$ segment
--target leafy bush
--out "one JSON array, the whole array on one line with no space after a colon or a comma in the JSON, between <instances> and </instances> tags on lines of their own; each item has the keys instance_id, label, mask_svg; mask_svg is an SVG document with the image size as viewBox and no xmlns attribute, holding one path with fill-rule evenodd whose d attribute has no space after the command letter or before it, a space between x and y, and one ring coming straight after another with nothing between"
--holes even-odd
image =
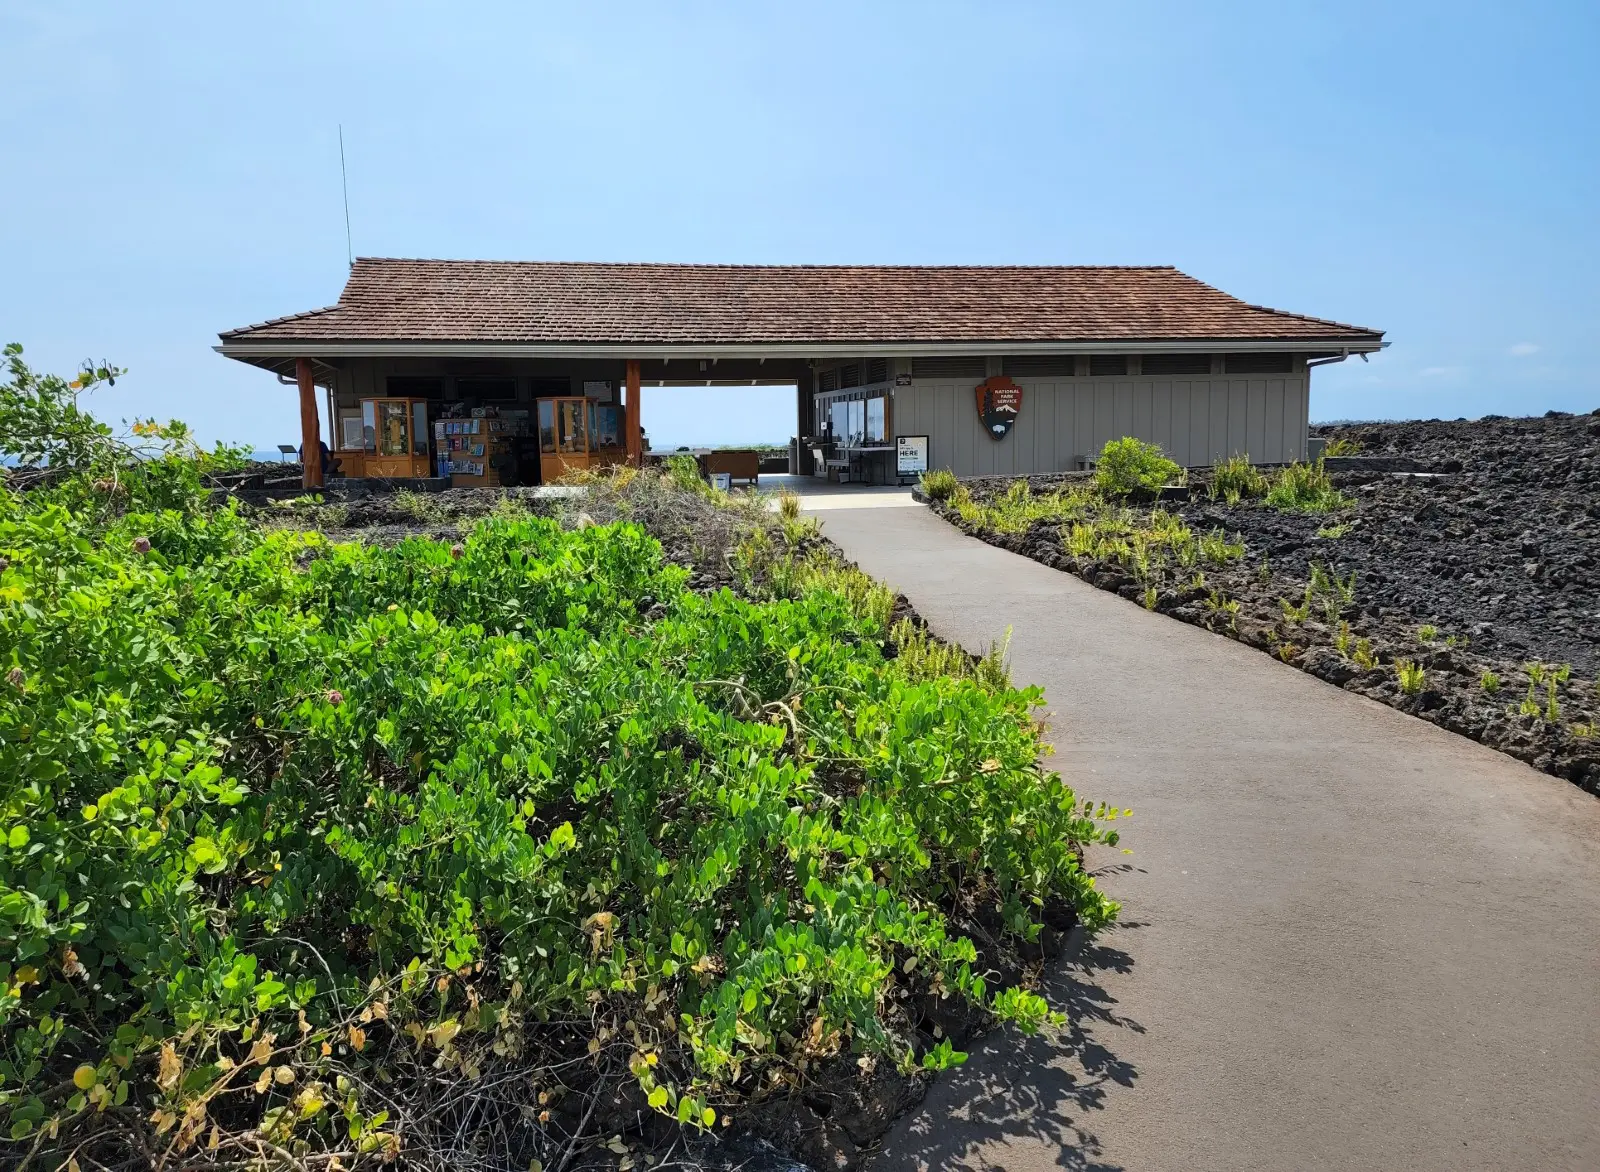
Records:
<instances>
[{"instance_id":1,"label":"leafy bush","mask_svg":"<svg viewBox=\"0 0 1600 1172\"><path fill-rule=\"evenodd\" d=\"M1311 464L1293 463L1274 476L1265 498L1267 506L1280 510L1307 513L1321 513L1348 507L1353 503L1333 486L1321 460Z\"/></svg>"},{"instance_id":2,"label":"leafy bush","mask_svg":"<svg viewBox=\"0 0 1600 1172\"><path fill-rule=\"evenodd\" d=\"M920 478L920 489L929 498L936 501L945 501L954 493L959 483L954 473L948 470L939 469L924 472Z\"/></svg>"},{"instance_id":3,"label":"leafy bush","mask_svg":"<svg viewBox=\"0 0 1600 1172\"><path fill-rule=\"evenodd\" d=\"M1338 437L1331 440L1324 446L1323 453L1325 457L1345 457L1357 455L1363 450L1363 444L1357 439L1350 437Z\"/></svg>"},{"instance_id":4,"label":"leafy bush","mask_svg":"<svg viewBox=\"0 0 1600 1172\"><path fill-rule=\"evenodd\" d=\"M13 489L35 489L51 485L64 502L104 512L142 507L177 508L192 506L200 497L203 477L240 468L249 455L248 448L218 444L212 451L201 448L185 424L177 421L136 420L118 434L79 404L80 397L100 386L112 386L124 372L114 366L89 364L73 379L37 374L26 364L20 344L5 346L5 381L0 383L0 463L12 465L4 470L6 483Z\"/></svg>"},{"instance_id":5,"label":"leafy bush","mask_svg":"<svg viewBox=\"0 0 1600 1172\"><path fill-rule=\"evenodd\" d=\"M1400 660L1395 664L1398 679L1402 693L1409 696L1419 694L1424 686L1425 674L1423 667L1414 661L1406 660Z\"/></svg>"},{"instance_id":6,"label":"leafy bush","mask_svg":"<svg viewBox=\"0 0 1600 1172\"><path fill-rule=\"evenodd\" d=\"M1209 494L1212 499L1222 499L1234 505L1243 499L1258 497L1267 491L1267 479L1250 461L1248 455L1234 455L1212 469Z\"/></svg>"},{"instance_id":7,"label":"leafy bush","mask_svg":"<svg viewBox=\"0 0 1600 1172\"><path fill-rule=\"evenodd\" d=\"M1180 465L1165 456L1160 446L1130 437L1124 437L1107 442L1099 456L1095 474L1095 484L1106 495L1119 497L1154 494L1164 485L1174 482L1181 474Z\"/></svg>"},{"instance_id":8,"label":"leafy bush","mask_svg":"<svg viewBox=\"0 0 1600 1172\"><path fill-rule=\"evenodd\" d=\"M996 667L952 675L882 658L892 597L869 577L809 550L746 551L753 597L693 594L654 538L628 521L574 529L507 510L478 524L457 547L416 537L386 550L254 527L235 510L145 509L114 516L70 506L63 493L0 496L0 1008L0 1132L44 1162L121 1163L141 1148L172 1160L243 1164L270 1150L391 1158L447 1149L462 1130L491 1137L505 1166L552 1160L560 1151L536 1105L608 1070L637 1078L642 1104L700 1126L741 1097L841 1051L936 1067L958 1059L949 1045L920 1052L907 1003L887 994L906 974L1030 1030L1061 1019L1035 992L993 984L951 910L973 898L995 907L1007 933L1035 940L1046 901L1061 901L1092 929L1116 914L1081 864L1085 847L1117 840L1109 816L1040 766L1035 689L1011 689Z\"/></svg>"}]
</instances>

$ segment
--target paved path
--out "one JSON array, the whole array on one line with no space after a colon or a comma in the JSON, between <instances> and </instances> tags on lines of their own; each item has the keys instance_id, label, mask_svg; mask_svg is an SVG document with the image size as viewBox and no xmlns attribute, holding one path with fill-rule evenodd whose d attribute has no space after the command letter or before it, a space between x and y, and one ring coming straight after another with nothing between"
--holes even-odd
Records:
<instances>
[{"instance_id":1,"label":"paved path","mask_svg":"<svg viewBox=\"0 0 1600 1172\"><path fill-rule=\"evenodd\" d=\"M968 538L903 498L899 507L819 508L825 531L868 571L902 589L937 630L978 650L1011 626L1014 677L1047 688L1057 764L1081 791L1137 809L1124 831L1132 856L1103 853L1104 887L1124 904L1124 924L1060 964L1053 983L1079 1024L1064 1044L996 1036L891 1133L873 1168L1111 1169L1600 1168L1600 801L1485 748L1326 684L1240 645L1144 610L1066 575Z\"/></svg>"}]
</instances>

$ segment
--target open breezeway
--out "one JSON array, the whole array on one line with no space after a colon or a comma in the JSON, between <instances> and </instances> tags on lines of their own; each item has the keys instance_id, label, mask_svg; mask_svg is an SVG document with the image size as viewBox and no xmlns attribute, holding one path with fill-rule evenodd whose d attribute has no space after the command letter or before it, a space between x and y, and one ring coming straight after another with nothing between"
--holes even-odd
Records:
<instances>
[{"instance_id":1,"label":"open breezeway","mask_svg":"<svg viewBox=\"0 0 1600 1172\"><path fill-rule=\"evenodd\" d=\"M907 595L939 632L978 650L1010 628L1014 679L1046 688L1055 763L1082 793L1136 808L1124 832L1131 855L1101 854L1105 887L1123 903L1123 924L1056 963L1050 983L1075 1018L1067 1037L1053 1043L998 1033L978 1043L967 1067L937 1082L923 1105L888 1135L875 1169L959 1167L1009 1169L1600 1168L1600 802L1564 781L1318 680L1239 644L1150 613L1061 573L966 537L897 493L809 496L805 505L851 558Z\"/></svg>"}]
</instances>

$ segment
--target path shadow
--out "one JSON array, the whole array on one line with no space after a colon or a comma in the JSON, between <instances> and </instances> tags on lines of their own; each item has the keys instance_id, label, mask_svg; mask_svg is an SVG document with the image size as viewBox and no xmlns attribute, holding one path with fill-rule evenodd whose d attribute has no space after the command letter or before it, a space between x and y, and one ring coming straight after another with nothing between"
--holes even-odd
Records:
<instances>
[{"instance_id":1,"label":"path shadow","mask_svg":"<svg viewBox=\"0 0 1600 1172\"><path fill-rule=\"evenodd\" d=\"M1116 1172L1123 1167L1105 1153L1090 1121L1116 1087L1133 1088L1139 1073L1115 1052L1120 1031L1144 1032L1144 1026L1119 1012L1116 999L1101 984L1100 973L1130 973L1134 959L1118 945L1142 925L1123 921L1114 931L1093 939L1075 931L1061 957L1053 963L1042 993L1068 1015L1068 1027L1054 1036L1026 1037L1011 1029L997 1029L976 1044L967 1065L941 1077L908 1125L891 1133L868 1167L874 1172L946 1169L995 1172L1041 1166L1024 1154L1016 1165L1007 1162L1006 1141L1031 1140L1057 1149L1056 1166L1078 1172Z\"/></svg>"}]
</instances>

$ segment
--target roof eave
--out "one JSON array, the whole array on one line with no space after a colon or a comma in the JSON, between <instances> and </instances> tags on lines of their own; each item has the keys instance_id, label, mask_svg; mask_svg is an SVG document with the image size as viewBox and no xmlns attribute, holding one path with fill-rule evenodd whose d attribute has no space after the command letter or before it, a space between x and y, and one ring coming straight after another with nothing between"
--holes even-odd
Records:
<instances>
[{"instance_id":1,"label":"roof eave","mask_svg":"<svg viewBox=\"0 0 1600 1172\"><path fill-rule=\"evenodd\" d=\"M613 359L734 358L792 357L796 358L1042 355L1117 352L1131 353L1212 352L1377 352L1383 345L1381 333L1341 337L1253 338L1105 339L1069 341L957 341L682 343L642 342L451 342L372 340L363 341L226 339L214 349L225 356L241 360L335 357L529 357Z\"/></svg>"}]
</instances>

